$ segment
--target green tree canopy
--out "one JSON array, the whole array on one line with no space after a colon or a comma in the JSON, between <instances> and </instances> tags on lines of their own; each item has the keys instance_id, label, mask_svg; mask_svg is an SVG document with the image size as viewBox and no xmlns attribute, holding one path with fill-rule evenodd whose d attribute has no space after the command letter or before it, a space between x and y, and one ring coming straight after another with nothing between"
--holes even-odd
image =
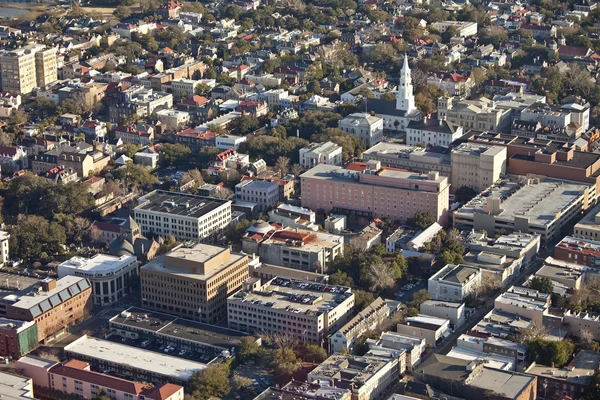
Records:
<instances>
[{"instance_id":1,"label":"green tree canopy","mask_svg":"<svg viewBox=\"0 0 600 400\"><path fill-rule=\"evenodd\" d=\"M229 368L224 364L210 364L204 369L194 372L188 381L186 392L191 394L192 398L195 400L206 400L212 397L222 397L226 395L230 392L230 387L228 378Z\"/></svg>"},{"instance_id":2,"label":"green tree canopy","mask_svg":"<svg viewBox=\"0 0 600 400\"><path fill-rule=\"evenodd\" d=\"M531 282L530 285L531 288L537 290L542 293L552 294L553 290L553 285L552 280L548 277L534 277Z\"/></svg>"}]
</instances>

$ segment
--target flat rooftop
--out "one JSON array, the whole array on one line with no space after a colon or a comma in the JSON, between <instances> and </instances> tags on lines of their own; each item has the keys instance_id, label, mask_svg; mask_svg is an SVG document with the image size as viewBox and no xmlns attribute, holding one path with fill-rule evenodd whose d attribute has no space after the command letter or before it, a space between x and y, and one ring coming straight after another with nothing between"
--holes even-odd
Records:
<instances>
[{"instance_id":1,"label":"flat rooftop","mask_svg":"<svg viewBox=\"0 0 600 400\"><path fill-rule=\"evenodd\" d=\"M372 378L383 368L390 362L390 360L378 357L359 356L337 353L332 355L310 372L309 376L318 377L324 377L337 381L343 385L349 385L353 384L358 388L362 387L368 380Z\"/></svg>"},{"instance_id":2,"label":"flat rooftop","mask_svg":"<svg viewBox=\"0 0 600 400\"><path fill-rule=\"evenodd\" d=\"M349 389L344 389L328 386L323 386L318 384L314 384L296 381L293 381L282 388L277 388L273 387L269 388L254 398L254 400L288 400L311 399L322 399L339 400L348 395L349 397Z\"/></svg>"},{"instance_id":3,"label":"flat rooftop","mask_svg":"<svg viewBox=\"0 0 600 400\"><path fill-rule=\"evenodd\" d=\"M501 146L491 146L472 143L466 142L468 143L463 143L456 147L452 149L452 154L458 154L474 156L478 157L482 155L494 156L503 151L505 151L505 147Z\"/></svg>"},{"instance_id":4,"label":"flat rooftop","mask_svg":"<svg viewBox=\"0 0 600 400\"><path fill-rule=\"evenodd\" d=\"M233 347L239 346L241 337L247 336L247 334L214 325L205 324L172 316L158 312L140 308L133 307L120 314L110 319L110 325L117 324L135 330L140 330L152 333L158 335L162 335L180 338L190 341L206 344L220 348L229 350Z\"/></svg>"},{"instance_id":5,"label":"flat rooftop","mask_svg":"<svg viewBox=\"0 0 600 400\"><path fill-rule=\"evenodd\" d=\"M546 378L554 380L560 380L571 383L576 383L582 385L588 385L592 380L594 375L600 364L600 354L595 352L587 351L584 350L579 352L566 368L554 368L540 364L537 364L524 371L528 374L540 377L541 379Z\"/></svg>"},{"instance_id":6,"label":"flat rooftop","mask_svg":"<svg viewBox=\"0 0 600 400\"><path fill-rule=\"evenodd\" d=\"M73 354L76 359L78 355L88 358L100 360L118 365L122 365L128 368L147 371L182 381L188 380L194 372L206 368L206 364L192 361L185 359L154 352L101 339L85 335L65 347L65 352Z\"/></svg>"},{"instance_id":7,"label":"flat rooftop","mask_svg":"<svg viewBox=\"0 0 600 400\"><path fill-rule=\"evenodd\" d=\"M0 392L3 400L18 400L31 399L33 394L30 388L31 379L26 377L19 376L4 372L0 372ZM31 384L31 389L34 387Z\"/></svg>"},{"instance_id":8,"label":"flat rooftop","mask_svg":"<svg viewBox=\"0 0 600 400\"><path fill-rule=\"evenodd\" d=\"M574 228L577 229L577 228L589 230L600 230L600 224L596 224L596 215L600 214L600 204L591 210L576 224Z\"/></svg>"},{"instance_id":9,"label":"flat rooftop","mask_svg":"<svg viewBox=\"0 0 600 400\"><path fill-rule=\"evenodd\" d=\"M341 148L342 147L337 144L332 142L326 142L322 143L312 143L310 144L306 147L301 150L304 150L314 152L314 153L326 155L331 153Z\"/></svg>"},{"instance_id":10,"label":"flat rooftop","mask_svg":"<svg viewBox=\"0 0 600 400\"><path fill-rule=\"evenodd\" d=\"M277 277L266 284L258 291L250 292L240 291L228 298L228 302L233 301L251 303L276 310L280 310L299 314L318 315L330 311L348 298L353 295L349 288L341 286L333 286L312 282L302 281Z\"/></svg>"},{"instance_id":11,"label":"flat rooftop","mask_svg":"<svg viewBox=\"0 0 600 400\"><path fill-rule=\"evenodd\" d=\"M530 319L524 317L494 309L493 309L481 320L476 324L472 331L504 339L505 338L517 335L521 330L531 326L532 322Z\"/></svg>"},{"instance_id":12,"label":"flat rooftop","mask_svg":"<svg viewBox=\"0 0 600 400\"><path fill-rule=\"evenodd\" d=\"M131 262L135 262L136 258L135 256L114 256L106 254L97 254L90 258L75 256L59 265L59 267L65 267L77 270L97 272L108 272L120 267Z\"/></svg>"},{"instance_id":13,"label":"flat rooftop","mask_svg":"<svg viewBox=\"0 0 600 400\"><path fill-rule=\"evenodd\" d=\"M514 370L515 366L515 358L512 357L495 354L486 353L462 347L453 347L451 351L446 354L447 356L461 359L471 361L484 360L486 367L506 371Z\"/></svg>"},{"instance_id":14,"label":"flat rooftop","mask_svg":"<svg viewBox=\"0 0 600 400\"><path fill-rule=\"evenodd\" d=\"M444 301L434 300L428 300L424 302L421 305L431 306L439 308L446 308L457 309L464 306L464 304L462 303Z\"/></svg>"},{"instance_id":15,"label":"flat rooftop","mask_svg":"<svg viewBox=\"0 0 600 400\"><path fill-rule=\"evenodd\" d=\"M486 190L455 212L457 214L488 214L488 199L500 199L500 211L496 218L512 220L517 217L529 218L530 224L543 225L549 225L565 210L569 208L573 203L579 200L585 190L590 188L590 185L567 181L546 179L538 184L529 184L507 181L500 185L495 185Z\"/></svg>"},{"instance_id":16,"label":"flat rooftop","mask_svg":"<svg viewBox=\"0 0 600 400\"><path fill-rule=\"evenodd\" d=\"M566 236L555 246L558 248L563 248L567 250L574 251L593 257L597 257L600 256L600 241L595 241L586 239L582 239L570 236Z\"/></svg>"},{"instance_id":17,"label":"flat rooftop","mask_svg":"<svg viewBox=\"0 0 600 400\"><path fill-rule=\"evenodd\" d=\"M199 218L227 203L231 204L231 201L182 193L171 192L159 190L156 190L138 199L138 205L134 210L141 210L167 214L184 217Z\"/></svg>"},{"instance_id":18,"label":"flat rooftop","mask_svg":"<svg viewBox=\"0 0 600 400\"><path fill-rule=\"evenodd\" d=\"M558 279L572 281L575 283L578 279L582 277L584 271L578 270L565 268L549 265L543 265L535 274L535 276L548 277L553 280L557 280Z\"/></svg>"},{"instance_id":19,"label":"flat rooftop","mask_svg":"<svg viewBox=\"0 0 600 400\"><path fill-rule=\"evenodd\" d=\"M522 391L529 387L531 385L535 378L527 375L512 372L502 371L490 368L483 368L483 370L471 378L470 385L480 388L489 390L507 398L518 398Z\"/></svg>"},{"instance_id":20,"label":"flat rooftop","mask_svg":"<svg viewBox=\"0 0 600 400\"><path fill-rule=\"evenodd\" d=\"M503 293L495 299L495 303L505 304L536 311L540 312L544 312L548 307L546 301L536 299L528 297L515 293L507 292Z\"/></svg>"},{"instance_id":21,"label":"flat rooftop","mask_svg":"<svg viewBox=\"0 0 600 400\"><path fill-rule=\"evenodd\" d=\"M19 297L20 298L11 306L30 310L33 316L36 317L61 304L85 290L91 287L86 278L71 276L66 276L56 280L56 288L47 292L41 291Z\"/></svg>"},{"instance_id":22,"label":"flat rooftop","mask_svg":"<svg viewBox=\"0 0 600 400\"><path fill-rule=\"evenodd\" d=\"M423 314L419 314L414 317L410 317L406 318L406 325L410 324L412 326L419 326L428 329L432 329L436 330L445 325L449 323L449 319L440 318Z\"/></svg>"},{"instance_id":23,"label":"flat rooftop","mask_svg":"<svg viewBox=\"0 0 600 400\"><path fill-rule=\"evenodd\" d=\"M424 162L428 162L432 164L439 164L451 166L450 155L446 152L427 151L416 147L402 144L387 142L381 142L368 149L363 153L363 157L368 156L364 159L369 159L369 155L378 158L383 157L403 159Z\"/></svg>"}]
</instances>

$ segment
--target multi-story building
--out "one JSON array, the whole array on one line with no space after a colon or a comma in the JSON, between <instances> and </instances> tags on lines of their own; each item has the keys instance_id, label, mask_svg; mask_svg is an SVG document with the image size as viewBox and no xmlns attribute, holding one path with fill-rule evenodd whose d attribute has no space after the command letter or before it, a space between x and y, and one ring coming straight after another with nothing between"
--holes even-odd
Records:
<instances>
[{"instance_id":1,"label":"multi-story building","mask_svg":"<svg viewBox=\"0 0 600 400\"><path fill-rule=\"evenodd\" d=\"M216 134L209 130L200 130L192 128L189 128L182 131L178 132L174 135L174 142L179 143L191 148L192 150L196 151L200 150L203 146L214 146L215 142Z\"/></svg>"},{"instance_id":2,"label":"multi-story building","mask_svg":"<svg viewBox=\"0 0 600 400\"><path fill-rule=\"evenodd\" d=\"M277 183L257 180L247 180L242 182L241 182L235 186L235 199L239 201L249 202L257 204L257 208L260 212L276 205L279 200L279 187Z\"/></svg>"},{"instance_id":3,"label":"multi-story building","mask_svg":"<svg viewBox=\"0 0 600 400\"><path fill-rule=\"evenodd\" d=\"M485 230L492 237L496 232L511 231L518 231L526 233L536 233L541 236L541 240L545 243L560 235L562 227L574 219L583 211L587 209L591 199L595 198L594 187L580 183L550 179L542 180L535 178L522 180L521 182L507 181L497 186L492 186L469 202L454 212L454 226L468 229Z\"/></svg>"},{"instance_id":4,"label":"multi-story building","mask_svg":"<svg viewBox=\"0 0 600 400\"><path fill-rule=\"evenodd\" d=\"M180 357L174 356L159 352L148 351L147 349L136 347L85 335L64 347L65 357L72 359L89 362L91 369L98 371L108 371L112 374L117 374L129 376L135 381L152 383L156 387L168 382L179 385L185 385L190 378L195 372L206 368L207 364Z\"/></svg>"},{"instance_id":5,"label":"multi-story building","mask_svg":"<svg viewBox=\"0 0 600 400\"><path fill-rule=\"evenodd\" d=\"M10 261L9 247L10 235L8 232L4 231L0 231L0 265L4 265Z\"/></svg>"},{"instance_id":6,"label":"multi-story building","mask_svg":"<svg viewBox=\"0 0 600 400\"><path fill-rule=\"evenodd\" d=\"M510 110L497 108L492 100L483 97L477 100L462 100L456 97L439 97L437 115L438 120L445 120L466 129L475 129L484 131L503 132L509 132L512 122Z\"/></svg>"},{"instance_id":7,"label":"multi-story building","mask_svg":"<svg viewBox=\"0 0 600 400\"><path fill-rule=\"evenodd\" d=\"M329 338L329 348L330 352L335 353L340 352L344 349L351 352L358 338L368 330L374 330L383 321L389 317L390 313L389 305L379 296L376 300L359 313L346 324L343 326Z\"/></svg>"},{"instance_id":8,"label":"multi-story building","mask_svg":"<svg viewBox=\"0 0 600 400\"><path fill-rule=\"evenodd\" d=\"M70 168L66 168L60 165L38 175L42 177L47 181L60 185L65 184L71 182L75 182L79 180L77 173L74 169Z\"/></svg>"},{"instance_id":9,"label":"multi-story building","mask_svg":"<svg viewBox=\"0 0 600 400\"><path fill-rule=\"evenodd\" d=\"M91 295L92 291L89 281L85 278L71 276L67 276L57 280L47 278L41 282L41 288L36 295L25 295L11 299L6 307L6 318L33 322L37 323L38 341L42 343L63 333L67 327L72 326L82 321L91 315L92 307Z\"/></svg>"},{"instance_id":10,"label":"multi-story building","mask_svg":"<svg viewBox=\"0 0 600 400\"><path fill-rule=\"evenodd\" d=\"M420 313L426 315L449 320L452 328L455 329L463 325L466 320L465 309L464 303L452 302L433 300L427 300L420 305Z\"/></svg>"},{"instance_id":11,"label":"multi-story building","mask_svg":"<svg viewBox=\"0 0 600 400\"><path fill-rule=\"evenodd\" d=\"M566 368L557 368L553 365L545 365L534 363L525 370L526 374L537 378L538 383L537 392L545 398L581 398L591 384L600 367L600 354L590 351L580 350Z\"/></svg>"},{"instance_id":12,"label":"multi-story building","mask_svg":"<svg viewBox=\"0 0 600 400\"><path fill-rule=\"evenodd\" d=\"M600 265L600 241L578 238L570 236L566 236L557 244L554 250L554 258L560 260L574 264L598 268Z\"/></svg>"},{"instance_id":13,"label":"multi-story building","mask_svg":"<svg viewBox=\"0 0 600 400\"><path fill-rule=\"evenodd\" d=\"M22 146L8 146L0 145L0 168L2 173L6 174L15 172L19 170L28 168L28 159L27 154L25 150Z\"/></svg>"},{"instance_id":14,"label":"multi-story building","mask_svg":"<svg viewBox=\"0 0 600 400\"><path fill-rule=\"evenodd\" d=\"M450 96L454 96L465 97L471 95L471 90L474 85L473 81L470 77L461 75L455 72L453 73L437 72L430 75L427 79L427 83L432 84L448 94Z\"/></svg>"},{"instance_id":15,"label":"multi-story building","mask_svg":"<svg viewBox=\"0 0 600 400\"><path fill-rule=\"evenodd\" d=\"M337 165L342 165L342 147L332 142L327 142L323 143L312 143L306 147L299 149L300 165L306 168L311 168L318 164Z\"/></svg>"},{"instance_id":16,"label":"multi-story building","mask_svg":"<svg viewBox=\"0 0 600 400\"><path fill-rule=\"evenodd\" d=\"M431 171L439 172L441 176L451 177L451 170L450 155L445 151L437 151L424 149L397 143L382 142L370 148L363 153L362 157L364 162L372 160L379 161L382 166L405 169L418 172L427 173Z\"/></svg>"},{"instance_id":17,"label":"multi-story building","mask_svg":"<svg viewBox=\"0 0 600 400\"><path fill-rule=\"evenodd\" d=\"M172 19L176 19L179 15L183 6L182 4L176 0L167 0L156 10L156 14L160 16L165 20Z\"/></svg>"},{"instance_id":18,"label":"multi-story building","mask_svg":"<svg viewBox=\"0 0 600 400\"><path fill-rule=\"evenodd\" d=\"M262 101L250 100L243 100L245 101L240 101L236 110L240 112L243 115L248 115L253 116L259 118L267 115L268 111L268 107L266 102Z\"/></svg>"},{"instance_id":19,"label":"multi-story building","mask_svg":"<svg viewBox=\"0 0 600 400\"><path fill-rule=\"evenodd\" d=\"M111 159L109 155L97 150L94 150L90 152L78 152L62 151L58 156L57 164L75 170L80 178L86 178L97 173L107 166Z\"/></svg>"},{"instance_id":20,"label":"multi-story building","mask_svg":"<svg viewBox=\"0 0 600 400\"><path fill-rule=\"evenodd\" d=\"M0 54L0 79L3 91L22 95L32 93L38 86L44 86L57 80L56 49L46 49L45 46L36 44L15 50L5 51Z\"/></svg>"},{"instance_id":21,"label":"multi-story building","mask_svg":"<svg viewBox=\"0 0 600 400\"><path fill-rule=\"evenodd\" d=\"M425 339L426 345L433 348L447 336L451 333L450 324L450 320L448 319L434 317L421 314L416 315L418 316L409 317L401 324L396 325L398 333L412 336L418 338Z\"/></svg>"},{"instance_id":22,"label":"multi-story building","mask_svg":"<svg viewBox=\"0 0 600 400\"><path fill-rule=\"evenodd\" d=\"M520 316L529 319L539 327L544 326L544 316L548 315L550 306L551 295L529 288L516 286L512 286L508 290L497 297L494 302L494 306L495 310Z\"/></svg>"},{"instance_id":23,"label":"multi-story building","mask_svg":"<svg viewBox=\"0 0 600 400\"><path fill-rule=\"evenodd\" d=\"M413 146L419 144L423 146L434 146L449 147L451 143L463 136L463 128L449 121L426 117L418 121L411 121L406 128L406 143Z\"/></svg>"},{"instance_id":24,"label":"multi-story building","mask_svg":"<svg viewBox=\"0 0 600 400\"><path fill-rule=\"evenodd\" d=\"M253 278L245 284L244 289L227 298L227 311L228 325L230 329L251 333L283 334L295 337L301 342L325 345L328 335L343 326L351 317L354 304L354 296L350 288L284 278L275 278L262 285L259 279Z\"/></svg>"},{"instance_id":25,"label":"multi-story building","mask_svg":"<svg viewBox=\"0 0 600 400\"><path fill-rule=\"evenodd\" d=\"M16 360L38 347L39 343L38 336L38 325L33 321L23 321L14 319L0 318L0 356Z\"/></svg>"},{"instance_id":26,"label":"multi-story building","mask_svg":"<svg viewBox=\"0 0 600 400\"><path fill-rule=\"evenodd\" d=\"M353 113L338 121L338 128L349 133L363 141L367 147L373 146L383 140L383 136L384 122L383 118L366 113Z\"/></svg>"},{"instance_id":27,"label":"multi-story building","mask_svg":"<svg viewBox=\"0 0 600 400\"><path fill-rule=\"evenodd\" d=\"M104 373L91 371L89 362L72 359L64 363L60 363L29 356L23 358L17 362L18 367L27 376L31 377L35 385L40 388L40 394L44 393L44 388L88 399L96 398L103 391L105 395L117 400L142 400L146 399L167 400L183 400L184 394L183 387L170 383L161 383L156 386L144 384L120 378Z\"/></svg>"},{"instance_id":28,"label":"multi-story building","mask_svg":"<svg viewBox=\"0 0 600 400\"><path fill-rule=\"evenodd\" d=\"M258 221L249 228L242 240L242 247L244 252L250 254L257 254L263 262L297 269L323 273L335 258L344 256L344 237L323 232L316 232L312 230L288 227L285 228L276 224L272 225L262 221Z\"/></svg>"},{"instance_id":29,"label":"multi-story building","mask_svg":"<svg viewBox=\"0 0 600 400\"><path fill-rule=\"evenodd\" d=\"M36 80L38 87L44 87L56 81L58 77L57 60L57 50L54 48L43 48L35 52Z\"/></svg>"},{"instance_id":30,"label":"multi-story building","mask_svg":"<svg viewBox=\"0 0 600 400\"><path fill-rule=\"evenodd\" d=\"M117 301L130 292L131 288L137 276L137 267L138 263L135 256L122 256L118 257L104 254L97 254L90 258L76 256L62 263L57 267L57 271L60 278L67 276L78 276L85 277L90 281L92 288L93 303L96 305L107 306Z\"/></svg>"},{"instance_id":31,"label":"multi-story building","mask_svg":"<svg viewBox=\"0 0 600 400\"><path fill-rule=\"evenodd\" d=\"M451 28L456 30L458 36L465 37L472 36L477 34L477 22L461 21L441 21L439 22L434 22L431 26L437 30L440 34Z\"/></svg>"},{"instance_id":32,"label":"multi-story building","mask_svg":"<svg viewBox=\"0 0 600 400\"><path fill-rule=\"evenodd\" d=\"M426 342L424 338L420 338L395 332L388 331L382 333L379 339L367 339L366 342L371 350L380 348L383 349L389 349L403 351L406 358L404 364L408 371L413 371L416 366L421 362L421 357L426 351Z\"/></svg>"},{"instance_id":33,"label":"multi-story building","mask_svg":"<svg viewBox=\"0 0 600 400\"><path fill-rule=\"evenodd\" d=\"M598 205L585 215L574 227L573 232L573 236L577 238L587 239L592 240L600 240L600 205Z\"/></svg>"},{"instance_id":34,"label":"multi-story building","mask_svg":"<svg viewBox=\"0 0 600 400\"><path fill-rule=\"evenodd\" d=\"M428 279L428 291L433 299L460 303L470 296L474 295L476 291L481 284L481 278L482 274L480 269L462 264L458 265L448 264Z\"/></svg>"},{"instance_id":35,"label":"multi-story building","mask_svg":"<svg viewBox=\"0 0 600 400\"><path fill-rule=\"evenodd\" d=\"M247 139L246 136L226 135L215 136L215 146L219 149L224 151L232 148L237 151L242 143L246 142Z\"/></svg>"},{"instance_id":36,"label":"multi-story building","mask_svg":"<svg viewBox=\"0 0 600 400\"><path fill-rule=\"evenodd\" d=\"M134 144L138 145L143 146L149 145L154 139L154 130L152 129L145 131L141 131L137 129L135 125L131 125L127 126L118 126L114 128L114 132L115 138L122 140L126 144Z\"/></svg>"},{"instance_id":37,"label":"multi-story building","mask_svg":"<svg viewBox=\"0 0 600 400\"><path fill-rule=\"evenodd\" d=\"M177 100L184 98L191 99L195 94L196 88L202 83L200 80L196 80L183 78L178 78L180 79L175 79L170 82L172 92L174 96Z\"/></svg>"},{"instance_id":38,"label":"multi-story building","mask_svg":"<svg viewBox=\"0 0 600 400\"><path fill-rule=\"evenodd\" d=\"M223 320L227 315L227 297L241 288L243 282L249 277L248 258L245 254L232 252L229 248L224 248L200 243L191 246L183 245L178 247L166 254L155 259L140 269L142 303L144 307L182 317L212 324Z\"/></svg>"},{"instance_id":39,"label":"multi-story building","mask_svg":"<svg viewBox=\"0 0 600 400\"><path fill-rule=\"evenodd\" d=\"M490 146L478 145L471 143L464 143L451 150L451 163L452 167L451 186L454 191L464 186L473 189L476 193L480 193L496 182L506 174L506 148L501 146Z\"/></svg>"},{"instance_id":40,"label":"multi-story building","mask_svg":"<svg viewBox=\"0 0 600 400\"><path fill-rule=\"evenodd\" d=\"M170 109L173 105L173 94L157 91L151 88L146 88L139 86L132 86L115 93L111 98L108 107L109 118L111 122L119 122L123 119L135 114L141 117L149 117L155 112L165 109Z\"/></svg>"},{"instance_id":41,"label":"multi-story building","mask_svg":"<svg viewBox=\"0 0 600 400\"><path fill-rule=\"evenodd\" d=\"M26 399L34 399L34 388L32 379L6 372L0 372L0 391L4 397L10 400L15 399L19 400Z\"/></svg>"},{"instance_id":42,"label":"multi-story building","mask_svg":"<svg viewBox=\"0 0 600 400\"><path fill-rule=\"evenodd\" d=\"M540 234L519 233L504 234L494 239L487 238L487 235L477 235L477 233L469 235L466 245L470 251L482 251L488 253L504 255L517 259L522 259L522 264L525 266L529 265L537 255L540 248Z\"/></svg>"},{"instance_id":43,"label":"multi-story building","mask_svg":"<svg viewBox=\"0 0 600 400\"><path fill-rule=\"evenodd\" d=\"M297 400L328 399L331 400L351 400L351 393L349 389L324 386L319 383L312 384L293 380L281 388L275 387L270 387L255 397L255 400L269 400L281 398L286 398L290 396Z\"/></svg>"},{"instance_id":44,"label":"multi-story building","mask_svg":"<svg viewBox=\"0 0 600 400\"><path fill-rule=\"evenodd\" d=\"M592 340L600 340L600 316L586 311L581 312L577 312L570 310L566 310L563 316L563 322L569 334L578 338L582 338L591 335Z\"/></svg>"},{"instance_id":45,"label":"multi-story building","mask_svg":"<svg viewBox=\"0 0 600 400\"><path fill-rule=\"evenodd\" d=\"M138 203L134 210L134 219L140 227L143 235L152 232L162 235L172 235L181 241L190 240L201 241L217 233L226 227L231 221L231 201L188 194L156 190L139 198Z\"/></svg>"},{"instance_id":46,"label":"multi-story building","mask_svg":"<svg viewBox=\"0 0 600 400\"><path fill-rule=\"evenodd\" d=\"M161 123L164 124L166 129L169 130L177 131L187 126L190 122L190 113L183 111L163 109L156 112L156 116Z\"/></svg>"},{"instance_id":47,"label":"multi-story building","mask_svg":"<svg viewBox=\"0 0 600 400\"><path fill-rule=\"evenodd\" d=\"M316 214L314 211L304 208L283 203L279 205L276 209L269 211L268 215L270 224L276 223L286 227L305 229L317 231L319 227L316 223Z\"/></svg>"},{"instance_id":48,"label":"multi-story building","mask_svg":"<svg viewBox=\"0 0 600 400\"><path fill-rule=\"evenodd\" d=\"M339 353L331 356L308 374L308 382L319 382L323 385L351 389L351 400L373 400L382 398L400 379L398 364L398 359L370 356L359 356Z\"/></svg>"},{"instance_id":49,"label":"multi-story building","mask_svg":"<svg viewBox=\"0 0 600 400\"><path fill-rule=\"evenodd\" d=\"M352 163L344 168L326 165L318 165L301 175L302 206L307 208L368 218L383 217L403 222L411 218L419 211L427 211L442 225L446 224L449 199L449 186L448 178L440 176L438 172L430 172L425 175L392 168L381 168L379 161L369 161L365 163Z\"/></svg>"}]
</instances>

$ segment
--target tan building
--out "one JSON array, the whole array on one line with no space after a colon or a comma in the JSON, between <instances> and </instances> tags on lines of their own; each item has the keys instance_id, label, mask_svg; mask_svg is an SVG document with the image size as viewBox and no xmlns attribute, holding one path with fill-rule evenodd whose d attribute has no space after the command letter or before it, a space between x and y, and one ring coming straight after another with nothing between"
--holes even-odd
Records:
<instances>
[{"instance_id":1,"label":"tan building","mask_svg":"<svg viewBox=\"0 0 600 400\"><path fill-rule=\"evenodd\" d=\"M7 51L0 54L0 73L3 91L18 94L28 94L34 91L37 87L44 86L57 80L57 74L56 49L46 49L44 45L36 44L12 51Z\"/></svg>"},{"instance_id":2,"label":"tan building","mask_svg":"<svg viewBox=\"0 0 600 400\"><path fill-rule=\"evenodd\" d=\"M490 146L478 145L471 143L464 143L452 150L451 155L452 174L451 177L451 190L455 191L463 186L469 187L478 193L486 189L498 180L506 173L506 148L501 146Z\"/></svg>"},{"instance_id":3,"label":"tan building","mask_svg":"<svg viewBox=\"0 0 600 400\"><path fill-rule=\"evenodd\" d=\"M446 120L457 125L462 127L466 130L471 129L475 129L483 131L508 132L512 123L511 110L496 108L493 101L483 97L477 100L461 100L456 97L440 97L438 100L438 109L437 114L438 120Z\"/></svg>"},{"instance_id":4,"label":"tan building","mask_svg":"<svg viewBox=\"0 0 600 400\"><path fill-rule=\"evenodd\" d=\"M141 281L142 303L144 307L189 319L198 320L205 323L215 323L225 318L227 314L227 297L242 287L242 283L249 277L248 258L245 254L231 252L231 249L205 244L196 244L192 246L181 246L145 265L140 271Z\"/></svg>"},{"instance_id":5,"label":"tan building","mask_svg":"<svg viewBox=\"0 0 600 400\"><path fill-rule=\"evenodd\" d=\"M95 152L85 154L72 152L64 152L59 155L59 165L63 165L67 168L71 168L76 171L78 176L84 178L94 174L102 170L106 166L107 166L110 160L110 156L98 151L93 151Z\"/></svg>"},{"instance_id":6,"label":"tan building","mask_svg":"<svg viewBox=\"0 0 600 400\"><path fill-rule=\"evenodd\" d=\"M38 87L43 87L57 81L58 75L56 49L51 48L49 49L43 49L35 53L36 79Z\"/></svg>"}]
</instances>

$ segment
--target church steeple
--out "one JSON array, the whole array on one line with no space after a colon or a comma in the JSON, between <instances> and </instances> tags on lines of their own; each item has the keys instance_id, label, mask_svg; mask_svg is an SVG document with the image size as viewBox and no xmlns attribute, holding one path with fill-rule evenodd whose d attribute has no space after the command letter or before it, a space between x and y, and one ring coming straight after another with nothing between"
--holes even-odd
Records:
<instances>
[{"instance_id":1,"label":"church steeple","mask_svg":"<svg viewBox=\"0 0 600 400\"><path fill-rule=\"evenodd\" d=\"M402 68L400 72L400 76L398 88L398 92L396 96L396 109L408 112L415 110L414 98L413 91L411 72L409 67L407 55L405 55L403 64Z\"/></svg>"}]
</instances>

